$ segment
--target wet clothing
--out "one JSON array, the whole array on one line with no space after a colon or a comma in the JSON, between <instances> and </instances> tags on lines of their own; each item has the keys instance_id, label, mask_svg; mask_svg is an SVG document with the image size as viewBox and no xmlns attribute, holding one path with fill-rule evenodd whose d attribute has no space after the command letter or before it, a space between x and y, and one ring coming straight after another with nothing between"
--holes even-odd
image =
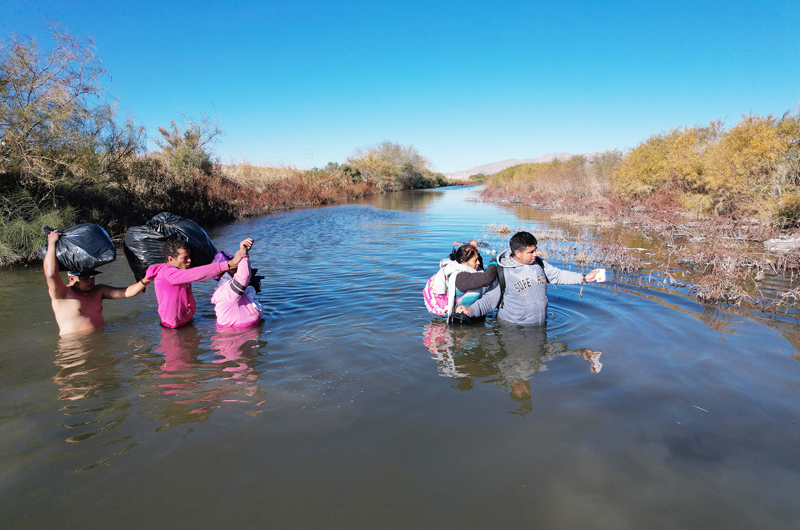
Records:
<instances>
[{"instance_id":1,"label":"wet clothing","mask_svg":"<svg viewBox=\"0 0 800 530\"><path fill-rule=\"evenodd\" d=\"M547 294L547 283L560 284L580 284L583 280L583 274L561 270L539 259L531 265L521 264L513 258L510 249L506 249L497 257L497 262L504 272L505 290L502 297L503 302L497 313L498 320L521 324L538 324L546 322L548 301ZM499 281L495 281L483 297L472 304L469 309L471 316L482 316L498 307L501 297Z\"/></svg>"},{"instance_id":2,"label":"wet clothing","mask_svg":"<svg viewBox=\"0 0 800 530\"><path fill-rule=\"evenodd\" d=\"M171 328L181 327L190 321L195 313L196 303L192 293L191 283L211 278L220 275L228 269L227 261L186 269L181 269L165 263L153 265L147 268L145 277L154 282L158 304L158 309L162 325Z\"/></svg>"},{"instance_id":3,"label":"wet clothing","mask_svg":"<svg viewBox=\"0 0 800 530\"><path fill-rule=\"evenodd\" d=\"M256 323L261 320L263 312L260 305L255 298L255 289L249 286L252 273L248 256L244 257L240 262L236 271L235 275L224 274L218 285L211 299L215 307L218 327L245 327Z\"/></svg>"}]
</instances>

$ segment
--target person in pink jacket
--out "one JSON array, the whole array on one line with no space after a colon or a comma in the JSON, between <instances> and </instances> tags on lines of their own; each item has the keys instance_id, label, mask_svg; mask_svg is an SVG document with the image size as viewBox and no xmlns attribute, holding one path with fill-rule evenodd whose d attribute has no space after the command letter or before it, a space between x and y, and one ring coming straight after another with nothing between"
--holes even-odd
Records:
<instances>
[{"instance_id":1,"label":"person in pink jacket","mask_svg":"<svg viewBox=\"0 0 800 530\"><path fill-rule=\"evenodd\" d=\"M146 271L145 278L153 282L155 286L159 313L162 325L171 328L178 328L188 323L195 314L196 303L192 293L191 283L208 279L222 274L227 271L234 271L242 258L246 256L246 251L239 251L230 261L222 262L191 268L191 251L187 242L175 239L168 242L166 250L167 258L167 263L152 265Z\"/></svg>"},{"instance_id":2,"label":"person in pink jacket","mask_svg":"<svg viewBox=\"0 0 800 530\"><path fill-rule=\"evenodd\" d=\"M235 274L225 273L219 281L211 300L215 307L218 327L224 328L233 327L245 327L253 325L261 320L263 312L261 307L255 296L255 289L249 286L252 274L248 253L253 244L253 239L245 239L240 244L240 248L237 254L244 252Z\"/></svg>"}]
</instances>

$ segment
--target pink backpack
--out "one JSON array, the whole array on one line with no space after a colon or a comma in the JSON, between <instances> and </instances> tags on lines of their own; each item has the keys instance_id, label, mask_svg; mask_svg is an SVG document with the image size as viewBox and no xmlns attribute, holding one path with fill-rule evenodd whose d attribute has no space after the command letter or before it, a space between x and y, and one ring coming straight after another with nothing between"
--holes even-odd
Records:
<instances>
[{"instance_id":1,"label":"pink backpack","mask_svg":"<svg viewBox=\"0 0 800 530\"><path fill-rule=\"evenodd\" d=\"M434 294L432 285L436 275L433 275L428 281L423 291L423 296L427 310L434 315L442 316L446 316L448 312L448 298L447 294Z\"/></svg>"}]
</instances>

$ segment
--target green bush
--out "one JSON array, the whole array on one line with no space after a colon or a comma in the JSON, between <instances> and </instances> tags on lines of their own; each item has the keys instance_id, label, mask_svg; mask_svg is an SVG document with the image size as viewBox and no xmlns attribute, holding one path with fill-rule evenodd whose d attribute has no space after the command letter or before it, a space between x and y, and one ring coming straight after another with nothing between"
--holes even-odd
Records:
<instances>
[{"instance_id":1,"label":"green bush","mask_svg":"<svg viewBox=\"0 0 800 530\"><path fill-rule=\"evenodd\" d=\"M50 210L42 212L28 220L18 217L0 222L0 265L6 265L17 262L36 259L40 248L46 243L46 237L41 229L45 225L54 228L66 228L74 225L76 220L75 211L69 207L58 210Z\"/></svg>"}]
</instances>

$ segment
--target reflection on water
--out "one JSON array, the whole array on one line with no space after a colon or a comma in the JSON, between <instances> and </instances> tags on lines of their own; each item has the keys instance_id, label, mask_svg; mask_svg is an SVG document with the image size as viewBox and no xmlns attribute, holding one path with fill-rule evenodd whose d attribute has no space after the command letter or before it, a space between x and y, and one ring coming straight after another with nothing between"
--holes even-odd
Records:
<instances>
[{"instance_id":1,"label":"reflection on water","mask_svg":"<svg viewBox=\"0 0 800 530\"><path fill-rule=\"evenodd\" d=\"M258 375L252 366L252 350L258 346L260 329L258 325L242 329L231 328L217 331L211 338L210 354L201 348L202 335L192 324L178 329L162 328L160 347L155 351L164 355L164 363L161 367L162 373L156 376L161 380L155 385L162 397L160 401L169 403L158 413L163 424L157 430L189 421L202 422L217 408L234 403L253 403L255 398L264 398L258 386ZM258 414L261 410L248 411L252 415Z\"/></svg>"},{"instance_id":2,"label":"reflection on water","mask_svg":"<svg viewBox=\"0 0 800 530\"><path fill-rule=\"evenodd\" d=\"M508 392L511 398L523 404L518 412L525 413L531 411L531 397L530 380L536 373L547 371L547 363L562 357L573 356L588 360L590 373L599 373L603 366L600 360L602 352L583 348L575 350L568 349L566 341L548 341L546 325L523 326L499 322L490 328L481 325L449 326L443 320L434 320L424 326L423 343L436 361L439 374L457 380L457 388L464 391L474 388L475 380L490 381Z\"/></svg>"},{"instance_id":3,"label":"reflection on water","mask_svg":"<svg viewBox=\"0 0 800 530\"><path fill-rule=\"evenodd\" d=\"M423 213L428 211L432 205L444 198L448 192L452 191L452 188L442 188L438 189L426 190L424 192L411 194L405 193L387 193L375 196L357 199L355 202L359 204L364 204L387 210L392 210L406 212L419 212Z\"/></svg>"},{"instance_id":4,"label":"reflection on water","mask_svg":"<svg viewBox=\"0 0 800 530\"><path fill-rule=\"evenodd\" d=\"M131 439L177 426L205 422L215 410L236 405L246 407L248 415L254 416L262 412L267 393L260 387L254 360L254 350L267 344L260 340L261 326L238 329L219 329L209 339L192 324L179 329L160 328L160 343L154 348L144 346L139 339L131 338L127 346L112 342L108 333L101 332L80 336L60 337L54 363L60 369L52 379L58 386L57 399L70 402L61 409L68 418L65 426L70 434L64 441L72 443L87 441L102 435L102 445L112 448L99 454L100 460L86 464L80 470L89 470L137 446ZM132 434L131 415L144 416L152 426L144 433Z\"/></svg>"},{"instance_id":5,"label":"reflection on water","mask_svg":"<svg viewBox=\"0 0 800 530\"><path fill-rule=\"evenodd\" d=\"M109 353L108 342L104 333L101 331L86 335L73 335L60 338L55 358L54 363L60 370L53 378L54 382L59 386L58 399L68 401L84 399L104 390L111 390L120 383L112 374L114 367L114 359Z\"/></svg>"},{"instance_id":6,"label":"reflection on water","mask_svg":"<svg viewBox=\"0 0 800 530\"><path fill-rule=\"evenodd\" d=\"M197 312L191 325L177 330L161 328L153 292L106 306L103 332L59 339L40 268L0 275L0 441L0 520L4 528L139 528L151 525L202 528L275 526L279 528L426 528L448 526L488 528L538 525L547 528L795 528L800 512L796 486L800 479L799 324L793 319L698 303L684 291L625 282L619 276L602 285L548 286L549 314L546 327L507 326L490 317L474 327L448 327L425 310L420 291L455 242L479 238L488 224L505 224L543 235L570 228L549 222L546 214L475 203L476 190L454 189L388 194L350 204L299 210L208 228L218 248L234 248L245 236L257 239L250 259L267 276L261 296L266 322L246 330L217 329L212 304L213 281L194 284ZM129 285L131 274L122 255L103 269L103 281L113 285ZM586 270L587 264L555 263L569 270ZM498 251L508 243L504 235L495 239ZM18 300L26 300L22 319Z\"/></svg>"}]
</instances>

